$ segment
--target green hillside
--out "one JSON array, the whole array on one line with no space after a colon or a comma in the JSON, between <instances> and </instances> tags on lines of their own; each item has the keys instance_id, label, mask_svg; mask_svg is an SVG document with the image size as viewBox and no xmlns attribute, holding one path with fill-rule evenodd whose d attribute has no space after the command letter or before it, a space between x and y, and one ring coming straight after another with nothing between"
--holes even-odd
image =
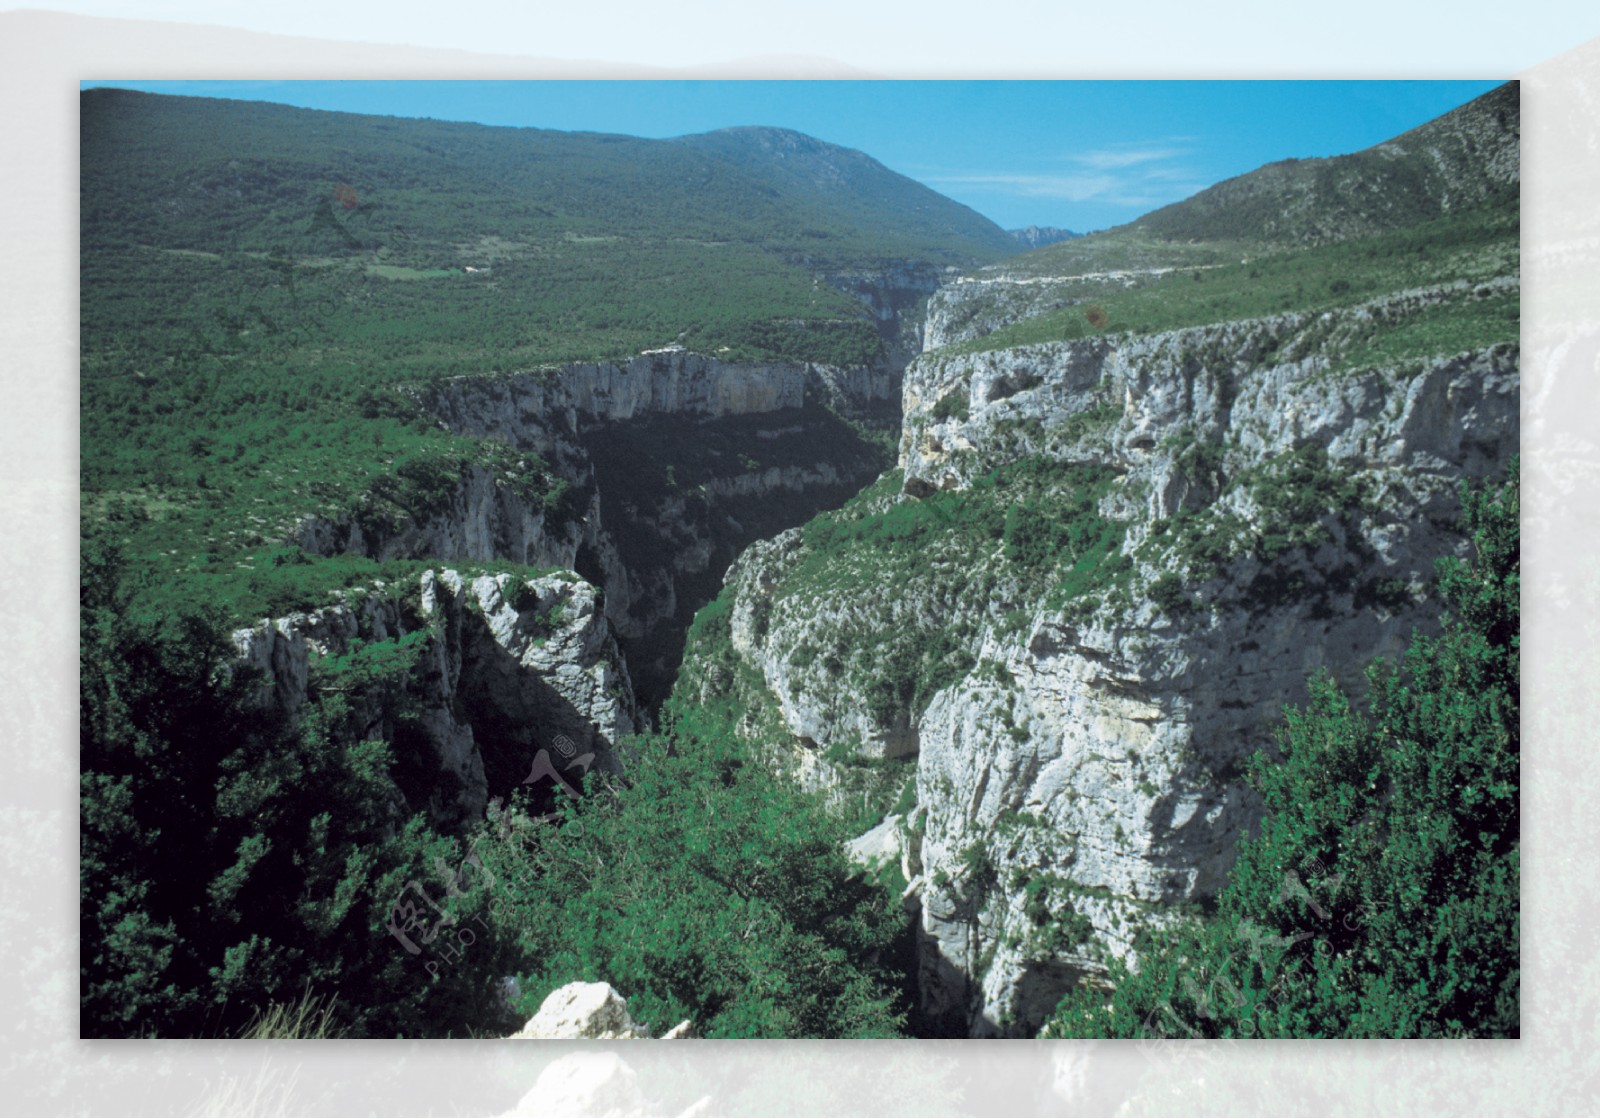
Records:
<instances>
[{"instance_id":1,"label":"green hillside","mask_svg":"<svg viewBox=\"0 0 1600 1119\"><path fill-rule=\"evenodd\" d=\"M1042 248L1006 263L1005 272L1014 275L1066 275L1103 270L1200 265L1235 259L1243 252L1260 253L1368 238L1487 206L1515 211L1519 197L1520 87L1513 81L1413 130L1359 152L1328 158L1278 161L1223 182L1120 227Z\"/></svg>"},{"instance_id":2,"label":"green hillside","mask_svg":"<svg viewBox=\"0 0 1600 1119\"><path fill-rule=\"evenodd\" d=\"M81 93L81 327L82 481L86 532L108 531L158 573L146 590L158 600L223 599L242 612L294 600L288 589L240 590L284 566L274 544L298 516L379 500L405 512L406 481L503 459L504 448L445 435L395 388L449 376L547 368L567 361L618 358L673 343L726 358L868 365L883 360L884 341L865 306L816 278L829 269L975 267L1016 249L993 223L859 154L795 134L756 129L667 141L322 112L268 104L99 89ZM538 461L522 465L523 485L558 498L561 488Z\"/></svg>"},{"instance_id":3,"label":"green hillside","mask_svg":"<svg viewBox=\"0 0 1600 1119\"><path fill-rule=\"evenodd\" d=\"M858 302L812 283L817 268L869 267L890 260L967 267L999 259L1015 246L999 227L861 155L789 133L817 165L845 167L849 173L820 187L762 148L709 137L667 141L317 112L253 103L91 89L82 95L82 241L85 374L118 374L195 346L229 357L264 346L317 364L341 358L388 363L391 378L527 366L582 357L613 357L678 340L699 349L840 362L871 359L878 341ZM775 345L768 323L796 318L849 321L855 329L784 335Z\"/></svg>"},{"instance_id":4,"label":"green hillside","mask_svg":"<svg viewBox=\"0 0 1600 1119\"><path fill-rule=\"evenodd\" d=\"M1123 226L1038 249L979 271L956 311L961 337L948 348L954 353L1064 340L1102 332L1144 333L1289 311L1322 312L1423 285L1474 284L1517 273L1520 253L1519 94L1517 83L1508 83L1431 122L1360 152L1330 158L1281 161L1221 183ZM1489 301L1464 292L1436 308L1380 357L1410 357L1406 337L1426 344L1435 334L1458 339L1462 345L1516 340L1520 315L1515 291Z\"/></svg>"},{"instance_id":5,"label":"green hillside","mask_svg":"<svg viewBox=\"0 0 1600 1119\"><path fill-rule=\"evenodd\" d=\"M1249 247L1230 261L1214 242L1182 246L1180 251L1197 257L1205 251L1204 263L1166 265L1140 276L1067 280L1054 285L1062 306L1003 326L983 336L951 345L943 351L954 354L1073 339L1104 332L1148 333L1287 312L1320 312L1350 307L1383 294L1442 284L1462 285L1439 304L1417 309L1410 334L1389 331L1381 341L1388 348L1380 355L1363 354L1360 344L1326 355L1337 364L1421 356L1438 340L1460 349L1518 339L1521 301L1514 287L1486 299L1473 286L1517 273L1519 256L1519 215L1515 195L1502 197L1463 213L1439 217L1407 228L1310 248L1256 253ZM1413 354L1408 339L1424 347Z\"/></svg>"},{"instance_id":6,"label":"green hillside","mask_svg":"<svg viewBox=\"0 0 1600 1119\"><path fill-rule=\"evenodd\" d=\"M1012 256L1017 250L1017 240L965 206L889 170L861 152L841 148L790 130L760 127L731 128L680 139L680 144L720 159L732 173L748 178L766 193L827 209L837 224L853 229L853 244L865 246L891 232L912 242L973 244L973 255ZM807 254L825 255L832 235L821 224L804 235L816 244L806 245Z\"/></svg>"},{"instance_id":7,"label":"green hillside","mask_svg":"<svg viewBox=\"0 0 1600 1119\"><path fill-rule=\"evenodd\" d=\"M1317 245L1366 237L1469 210L1507 195L1514 199L1519 191L1519 87L1513 82L1499 87L1461 107L1397 137L1355 153L1330 158L1280 161L1215 185L1189 199L1152 212L1132 224L1141 231L1168 241L1248 241L1288 246Z\"/></svg>"},{"instance_id":8,"label":"green hillside","mask_svg":"<svg viewBox=\"0 0 1600 1119\"><path fill-rule=\"evenodd\" d=\"M519 238L536 244L570 235L757 244L768 251L817 253L818 245L836 241L836 259L848 264L887 255L965 262L996 259L1012 250L1006 233L975 213L883 167L865 155L777 129L746 129L668 140L323 112L268 104L99 89L82 93L84 228L97 245L123 241L211 251L289 249L334 252L342 239L316 217L332 204L340 217L367 218L352 229L363 247L378 248L383 224L442 254L453 247L469 263L477 237ZM783 156L802 149L813 165L844 169L832 182L818 185Z\"/></svg>"}]
</instances>

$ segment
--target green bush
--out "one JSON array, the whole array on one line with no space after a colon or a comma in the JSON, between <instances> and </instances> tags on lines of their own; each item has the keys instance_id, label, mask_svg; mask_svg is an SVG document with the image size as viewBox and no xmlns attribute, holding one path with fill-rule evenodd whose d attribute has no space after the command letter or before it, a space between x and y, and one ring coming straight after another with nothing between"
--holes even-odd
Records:
<instances>
[{"instance_id":1,"label":"green bush","mask_svg":"<svg viewBox=\"0 0 1600 1119\"><path fill-rule=\"evenodd\" d=\"M1046 1028L1052 1037L1519 1037L1519 897L1520 845L1519 772L1519 494L1515 461L1505 485L1463 491L1463 523L1476 549L1474 563L1440 560L1440 590L1447 610L1440 637L1416 637L1399 662L1372 665L1368 711L1361 712L1325 673L1312 679L1310 703L1290 713L1280 736L1281 752L1257 755L1250 774L1268 809L1260 833L1243 844L1214 919L1143 937L1139 971L1113 963L1109 1001L1081 990L1065 998Z\"/></svg>"},{"instance_id":2,"label":"green bush","mask_svg":"<svg viewBox=\"0 0 1600 1119\"><path fill-rule=\"evenodd\" d=\"M1164 612L1171 615L1188 608L1192 605L1187 595L1183 578L1174 574L1168 573L1160 576L1149 585L1148 594L1151 600Z\"/></svg>"},{"instance_id":3,"label":"green bush","mask_svg":"<svg viewBox=\"0 0 1600 1119\"><path fill-rule=\"evenodd\" d=\"M932 418L938 423L954 419L960 422L964 422L969 419L970 413L969 395L965 389L957 389L941 397L935 404L930 413Z\"/></svg>"},{"instance_id":4,"label":"green bush","mask_svg":"<svg viewBox=\"0 0 1600 1119\"><path fill-rule=\"evenodd\" d=\"M574 980L605 980L627 995L633 1014L659 1032L689 1017L707 1037L891 1037L902 1033L904 1020L897 979L883 961L899 932L900 917L884 890L856 875L843 856L844 827L821 804L749 756L696 708L676 716L670 736L636 741L626 781L609 781L601 794L567 805L560 819L532 834L488 831L483 848L496 878L525 884L504 898L503 916L524 950L522 1010L530 1014L547 992Z\"/></svg>"},{"instance_id":5,"label":"green bush","mask_svg":"<svg viewBox=\"0 0 1600 1119\"><path fill-rule=\"evenodd\" d=\"M81 801L80 1014L84 1037L231 1036L249 1028L253 1009L341 992L339 1024L353 1036L458 1036L497 1023L492 983L508 964L508 939L488 925L456 965L431 973L386 930L409 881L433 883L435 859L458 860L456 844L404 812L405 765L388 743L364 738L369 702L400 723L408 717L403 697L417 639L362 645L320 667L303 720L290 727L251 705L248 673L219 671L232 652L213 625L193 615L158 619L129 609L116 555L91 542L85 552L81 623ZM485 914L469 899L453 899L433 885L452 932Z\"/></svg>"}]
</instances>

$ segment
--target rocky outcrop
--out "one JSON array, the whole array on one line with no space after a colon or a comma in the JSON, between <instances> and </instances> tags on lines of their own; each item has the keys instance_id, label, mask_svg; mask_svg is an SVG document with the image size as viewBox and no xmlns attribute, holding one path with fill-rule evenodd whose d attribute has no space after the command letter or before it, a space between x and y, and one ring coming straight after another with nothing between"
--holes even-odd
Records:
<instances>
[{"instance_id":1,"label":"rocky outcrop","mask_svg":"<svg viewBox=\"0 0 1600 1119\"><path fill-rule=\"evenodd\" d=\"M644 355L623 364L576 364L554 372L456 380L430 391L421 401L454 433L501 442L548 460L583 502L583 516L553 536L544 551L605 588L605 610L626 647L634 680L648 703L663 696L681 655L682 634L695 610L713 594L721 572L747 542L806 519L821 507L844 500L883 466L882 454L842 418L890 415L898 425L899 377L890 370L773 363L732 363L682 351Z\"/></svg>"},{"instance_id":2,"label":"rocky outcrop","mask_svg":"<svg viewBox=\"0 0 1600 1119\"><path fill-rule=\"evenodd\" d=\"M720 574L747 543L805 520L819 509L844 500L886 465L881 437L864 438L865 429L899 430L900 374L892 365L846 368L804 363L734 362L671 348L619 362L578 363L543 371L455 379L414 392L415 402L450 432L510 448L499 465L469 464L419 494L396 484L387 500L372 494L350 511L305 517L293 530L291 540L317 555L362 554L376 559L433 558L449 562L506 562L573 569L604 591L603 609L625 646L633 678L648 704L660 699L671 682L692 613L714 593ZM863 291L899 292L899 284L933 283L919 272L908 278L861 273ZM885 295L887 312L896 324L903 300Z\"/></svg>"},{"instance_id":3,"label":"rocky outcrop","mask_svg":"<svg viewBox=\"0 0 1600 1119\"><path fill-rule=\"evenodd\" d=\"M959 270L953 266L939 267L934 264L890 263L880 269L825 273L822 278L828 285L859 299L870 311L885 346L888 371L897 376L922 350L922 332L926 301L945 283L955 278Z\"/></svg>"},{"instance_id":4,"label":"rocky outcrop","mask_svg":"<svg viewBox=\"0 0 1600 1119\"><path fill-rule=\"evenodd\" d=\"M580 751L608 750L613 742L638 730L631 685L595 587L566 572L519 581L508 575L480 575L468 581L452 570L424 573L421 579L421 609L424 617L441 617L446 633L460 633L464 697L476 711L489 711L502 726L501 741L518 749L535 750L543 739L568 738Z\"/></svg>"},{"instance_id":5,"label":"rocky outcrop","mask_svg":"<svg viewBox=\"0 0 1600 1119\"><path fill-rule=\"evenodd\" d=\"M312 555L364 555L380 561L401 558L435 557L456 562L511 562L525 565L572 567L585 538L583 522L557 516L539 497L525 493L482 465L466 465L453 486L433 508L422 510L381 510L375 501L335 515L320 514L303 517L289 533L289 540Z\"/></svg>"},{"instance_id":6,"label":"rocky outcrop","mask_svg":"<svg viewBox=\"0 0 1600 1119\"><path fill-rule=\"evenodd\" d=\"M1007 231L1014 239L1029 249L1038 248L1083 236L1083 234L1056 227L1031 225L1024 228Z\"/></svg>"},{"instance_id":7,"label":"rocky outcrop","mask_svg":"<svg viewBox=\"0 0 1600 1119\"><path fill-rule=\"evenodd\" d=\"M705 1113L710 1101L704 1097L685 1110L664 1110L645 1096L636 1073L615 1048L568 1051L563 1048L562 1054L548 1064L509 1116L643 1116L675 1113L686 1117ZM650 1038L649 1029L632 1018L625 998L606 982L574 982L559 988L546 997L538 1011L511 1040L605 1041ZM661 1036L662 1041L696 1037L692 1024L685 1020Z\"/></svg>"},{"instance_id":8,"label":"rocky outcrop","mask_svg":"<svg viewBox=\"0 0 1600 1119\"><path fill-rule=\"evenodd\" d=\"M1426 601L1434 559L1461 546L1453 522L1460 480L1501 470L1518 446L1518 347L1508 344L1379 367L1342 360L1362 339L1437 301L1493 299L1510 280L1401 293L1341 312L1286 315L1143 336L1120 335L963 356L925 355L905 375L902 493L864 498L881 513L946 492L971 495L945 512L993 525L996 538L962 560L941 553L937 528L910 529L929 558L916 583L890 586L849 575L871 560L834 557L827 568L798 530L751 547L730 571L732 648L760 677L763 695L795 743L786 762L813 785L836 778L839 758L914 756L918 807L895 833L920 906L922 1012L952 1034L1031 1036L1068 986L1130 950L1133 931L1214 896L1259 808L1240 776L1247 758L1273 743L1283 704L1304 697L1307 676L1325 668L1358 693L1368 661L1396 651L1437 612ZM934 692L912 706L884 702L887 666L861 661L828 667L826 656L888 629L916 634L900 657L941 640L952 646ZM1031 538L1022 513L1044 532L1078 515L1102 543L1040 591L1013 574L1008 550ZM1015 464L1083 479L1094 499L1081 515L1066 482L1058 506L1013 505L994 473ZM868 833L857 854L887 856L888 833Z\"/></svg>"},{"instance_id":9,"label":"rocky outcrop","mask_svg":"<svg viewBox=\"0 0 1600 1119\"><path fill-rule=\"evenodd\" d=\"M986 632L976 656L1003 665L1010 686L970 678L934 697L920 723L919 793L928 810L920 857L928 868L923 900L925 1010L965 1015L971 1032L1030 1032L1080 971L1093 970L1101 952L1126 953L1135 923L1216 893L1257 808L1238 776L1247 757L1271 743L1282 701L1301 697L1309 673L1326 667L1359 692L1361 668L1374 656L1396 653L1427 613L1417 607L1435 558L1459 545L1450 521L1458 481L1503 467L1517 447L1518 354L1514 345L1432 359L1407 369L1328 370L1337 331L1357 331L1396 308L1390 300L1345 316L1293 316L1137 339L1104 340L953 361L907 382L906 491L965 487L977 473L1020 455L1094 458L1121 475L1104 508L1130 524L1124 548L1145 587L1178 576L1160 603L1135 594L1129 607L1105 603L1072 617L1036 609L1020 642ZM1030 900L1049 891L1094 929L1077 947L1040 951ZM1360 508L1337 525L1323 502L1297 502L1267 481L1315 459L1300 484L1333 487L1359 478ZM1330 522L1294 554L1267 559L1244 541L1309 508ZM930 407L943 391L966 391L972 412L966 421L935 422ZM1160 525L1183 516L1208 516L1202 536L1166 543ZM1268 356L1309 350L1292 362Z\"/></svg>"},{"instance_id":10,"label":"rocky outcrop","mask_svg":"<svg viewBox=\"0 0 1600 1119\"><path fill-rule=\"evenodd\" d=\"M560 451L559 441L597 424L621 422L650 415L675 414L714 417L772 412L803 405L809 369L806 365L777 363L732 363L686 351L638 355L627 362L576 363L553 370L486 377L457 378L420 394L421 403L453 433L494 439L543 454Z\"/></svg>"},{"instance_id":11,"label":"rocky outcrop","mask_svg":"<svg viewBox=\"0 0 1600 1119\"><path fill-rule=\"evenodd\" d=\"M925 351L983 338L1009 325L1079 302L1083 297L1083 289L1078 277L1016 276L1008 273L1001 264L958 279L929 298L924 319L922 345Z\"/></svg>"},{"instance_id":12,"label":"rocky outcrop","mask_svg":"<svg viewBox=\"0 0 1600 1119\"><path fill-rule=\"evenodd\" d=\"M1504 460L1506 441L1498 429L1507 383L1516 384L1515 347L1413 362L1405 368L1349 367L1339 361L1342 351L1421 310L1450 301L1480 301L1517 288L1515 276L1476 284L1460 284L1403 292L1340 311L1284 315L1140 336L1120 335L946 357L933 353L906 376L900 460L909 493L964 487L975 474L1029 454L1066 459L1095 456L1152 481L1151 492L1170 497L1172 456L1161 442L1184 433L1217 446L1231 442L1256 459L1314 442L1351 465L1472 473ZM1063 441L1063 430L1093 419L1081 453ZM957 396L968 418L937 417L937 404ZM1173 512L1152 507L1152 516Z\"/></svg>"},{"instance_id":13,"label":"rocky outcrop","mask_svg":"<svg viewBox=\"0 0 1600 1119\"><path fill-rule=\"evenodd\" d=\"M649 1027L635 1021L629 1011L626 999L608 983L577 981L556 989L545 998L536 1014L516 1033L511 1035L512 1039L574 1039L607 1040L650 1038ZM694 1039L696 1032L691 1021L685 1019L661 1035L662 1040Z\"/></svg>"},{"instance_id":14,"label":"rocky outcrop","mask_svg":"<svg viewBox=\"0 0 1600 1119\"><path fill-rule=\"evenodd\" d=\"M408 755L401 762L433 775L410 790L437 821L451 823L481 816L489 795L507 793L528 772L541 751L563 768L618 768L611 746L640 726L626 669L592 586L568 572L521 581L504 574L465 578L452 569L423 571L416 590L381 585L339 593L340 601L325 608L265 621L232 634L241 664L259 675L255 701L296 719L308 700L329 690L344 693L362 738L383 739Z\"/></svg>"},{"instance_id":15,"label":"rocky outcrop","mask_svg":"<svg viewBox=\"0 0 1600 1119\"><path fill-rule=\"evenodd\" d=\"M905 354L902 361L891 352L888 367L883 367L810 365L807 372L807 394L838 414L886 429L897 429L899 417L900 375L906 363L921 347L916 347ZM921 328L908 323L896 328L914 331Z\"/></svg>"},{"instance_id":16,"label":"rocky outcrop","mask_svg":"<svg viewBox=\"0 0 1600 1119\"><path fill-rule=\"evenodd\" d=\"M887 368L837 367L811 363L727 361L681 349L639 355L625 362L575 363L554 369L505 375L457 378L418 393L418 401L452 433L495 440L559 460L572 453L574 438L607 425L663 415L708 419L776 413L799 408L818 398L848 410L894 399L899 387L899 371Z\"/></svg>"},{"instance_id":17,"label":"rocky outcrop","mask_svg":"<svg viewBox=\"0 0 1600 1119\"><path fill-rule=\"evenodd\" d=\"M511 1038L516 1039L582 1039L605 1040L647 1038L650 1033L632 1019L626 1001L610 984L602 982L574 982L559 988L546 997L537 1013Z\"/></svg>"}]
</instances>

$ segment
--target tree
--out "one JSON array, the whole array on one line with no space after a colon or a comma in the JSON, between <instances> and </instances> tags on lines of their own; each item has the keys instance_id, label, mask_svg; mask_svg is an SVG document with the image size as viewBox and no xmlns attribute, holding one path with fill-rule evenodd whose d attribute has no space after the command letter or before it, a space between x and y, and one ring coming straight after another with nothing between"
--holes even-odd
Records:
<instances>
[{"instance_id":1,"label":"tree","mask_svg":"<svg viewBox=\"0 0 1600 1119\"><path fill-rule=\"evenodd\" d=\"M1290 712L1280 736L1281 757L1258 755L1250 775L1268 810L1259 834L1243 844L1214 921L1147 935L1137 970L1115 965L1109 1000L1080 989L1066 998L1047 1027L1052 1036L1514 1037L1519 1035L1519 493L1515 461L1504 486L1463 490L1463 523L1477 554L1472 564L1446 557L1437 564L1440 595L1447 608L1439 637L1416 636L1399 663L1371 666L1368 711L1363 714L1325 673L1313 679L1308 705Z\"/></svg>"},{"instance_id":2,"label":"tree","mask_svg":"<svg viewBox=\"0 0 1600 1119\"><path fill-rule=\"evenodd\" d=\"M234 659L223 634L198 614L156 618L129 611L117 554L90 541L85 547L81 596L81 976L81 1033L89 1037L226 1036L244 1027L256 1012L306 996L336 997L339 1026L358 1036L462 1034L495 1023L493 981L508 969L509 940L486 918L487 899L456 887L463 856L461 841L436 833L421 816L405 820L388 744L352 733L347 692L335 691L313 702L303 719L291 725L247 702L253 681L225 667ZM427 928L413 933L413 953L390 928L408 900ZM383 689L393 682L376 678L363 686Z\"/></svg>"},{"instance_id":3,"label":"tree","mask_svg":"<svg viewBox=\"0 0 1600 1119\"><path fill-rule=\"evenodd\" d=\"M606 980L625 994L636 1016L659 1032L689 1017L707 1037L898 1037L904 1018L895 1004L898 981L885 963L902 923L881 890L855 873L842 854L842 827L822 803L747 755L746 749L690 710L664 735L634 742L626 780L612 777L538 826L514 810L488 835L489 865L497 881L512 883L499 918L519 932L527 960L522 1011L530 1013L548 992L568 982Z\"/></svg>"}]
</instances>

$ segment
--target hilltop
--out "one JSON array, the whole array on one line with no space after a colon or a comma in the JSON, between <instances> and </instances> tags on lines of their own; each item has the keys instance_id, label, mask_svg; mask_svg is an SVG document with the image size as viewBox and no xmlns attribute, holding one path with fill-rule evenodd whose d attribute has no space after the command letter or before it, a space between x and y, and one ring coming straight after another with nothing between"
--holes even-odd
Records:
<instances>
[{"instance_id":1,"label":"hilltop","mask_svg":"<svg viewBox=\"0 0 1600 1119\"><path fill-rule=\"evenodd\" d=\"M219 600L228 616L292 603L352 577L287 547L304 518L401 524L424 514L472 469L486 470L552 511L584 494L585 471L444 430L417 405L426 388L460 376L558 376L574 362L626 362L644 351L710 354L762 381L779 365L826 365L830 384L873 383L865 395L828 397L861 431L810 436L851 462L881 464L896 420L897 374L914 351L923 300L951 270L968 269L1015 251L1015 243L993 223L859 153L781 129L746 129L666 140L324 112L253 102L94 89L82 93L82 478L86 534L109 531L141 565L160 571L144 593L168 605ZM769 440L727 455L727 472L787 454Z\"/></svg>"},{"instance_id":2,"label":"hilltop","mask_svg":"<svg viewBox=\"0 0 1600 1119\"><path fill-rule=\"evenodd\" d=\"M1145 333L1288 311L1349 309L1376 295L1434 282L1478 283L1516 269L1520 218L1518 89L1510 82L1437 119L1366 150L1338 157L1270 163L1119 227L1041 248L977 270L940 294L930 308L926 346L969 352L1080 338L1109 331Z\"/></svg>"}]
</instances>

